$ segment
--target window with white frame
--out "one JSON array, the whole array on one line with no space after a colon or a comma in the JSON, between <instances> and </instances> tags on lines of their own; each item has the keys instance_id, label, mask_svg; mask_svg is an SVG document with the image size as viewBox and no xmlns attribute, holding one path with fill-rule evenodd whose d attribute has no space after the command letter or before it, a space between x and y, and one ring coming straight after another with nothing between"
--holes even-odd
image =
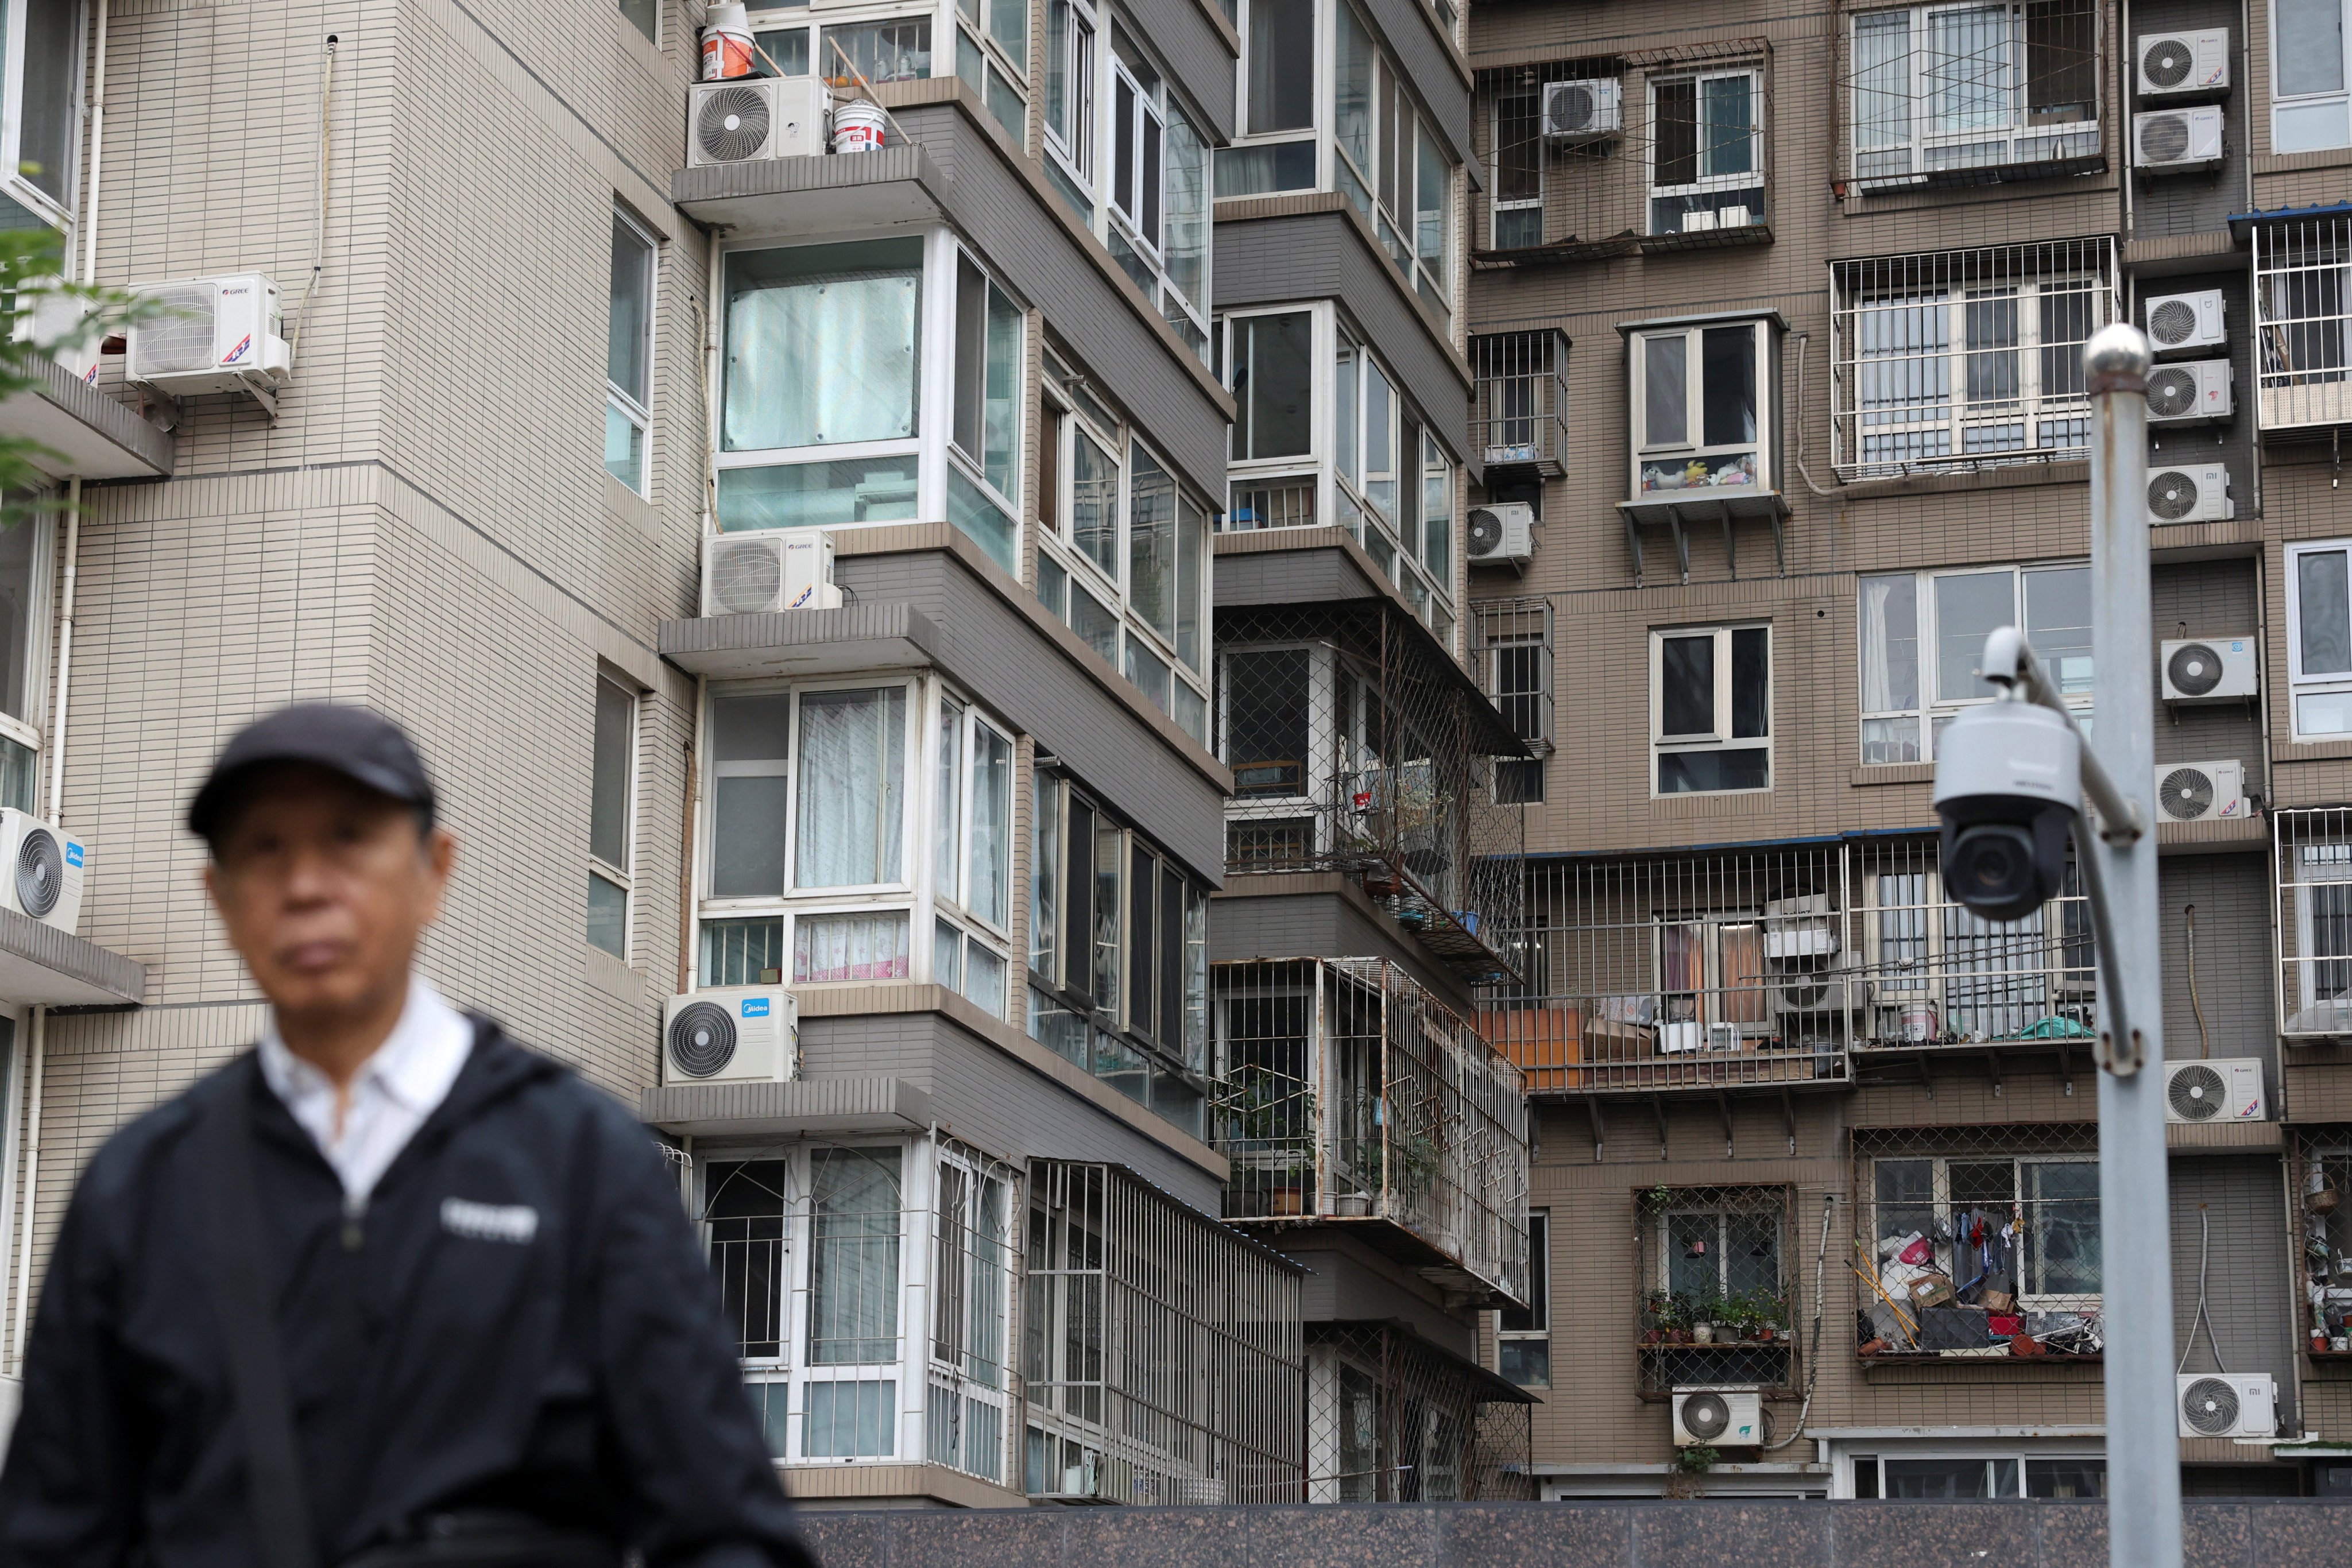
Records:
<instances>
[{"instance_id":1,"label":"window with white frame","mask_svg":"<svg viewBox=\"0 0 2352 1568\"><path fill-rule=\"evenodd\" d=\"M2271 44L2272 152L2284 153L2352 146L2352 98L2347 90L2352 77L2352 27L2347 25L2347 0L2271 0Z\"/></svg>"},{"instance_id":2,"label":"window with white frame","mask_svg":"<svg viewBox=\"0 0 2352 1568\"><path fill-rule=\"evenodd\" d=\"M1635 496L1659 496L1685 489L1731 486L1753 493L1777 489L1772 434L1777 414L1770 321L1760 319L1670 323L1632 330L1633 486Z\"/></svg>"},{"instance_id":3,"label":"window with white frame","mask_svg":"<svg viewBox=\"0 0 2352 1568\"><path fill-rule=\"evenodd\" d=\"M658 44L660 11L659 0L618 0L620 13L649 41Z\"/></svg>"},{"instance_id":4,"label":"window with white frame","mask_svg":"<svg viewBox=\"0 0 2352 1568\"><path fill-rule=\"evenodd\" d=\"M1879 1157L1871 1161L1873 1234L1879 1242L1915 1237L1929 1239L1936 1263L1956 1279L1986 1279L1988 1290L1995 1270L2011 1281L2005 1291L2028 1311L2096 1310L2102 1289L2100 1209L2097 1161L2078 1155L2021 1156L1997 1154L1976 1156L1957 1154L1928 1157ZM2007 1245L1987 1248L1996 1238L1979 1236L1971 1218L1967 1243L1957 1241L1958 1216L1983 1217Z\"/></svg>"},{"instance_id":5,"label":"window with white frame","mask_svg":"<svg viewBox=\"0 0 2352 1568\"><path fill-rule=\"evenodd\" d=\"M1218 151L1215 162L1216 195L1233 197L1314 188L1318 180L1316 134L1318 84L1316 0L1244 0L1237 27L1243 46L1237 134L1234 145Z\"/></svg>"},{"instance_id":6,"label":"window with white frame","mask_svg":"<svg viewBox=\"0 0 2352 1568\"><path fill-rule=\"evenodd\" d=\"M1979 675L1986 636L2002 625L2021 625L2079 725L2089 727L2092 693L2091 587L2089 568L2081 565L2000 566L1864 577L1860 583L1861 758L1864 766L1933 761L1937 738L1963 707L1991 699L1995 693Z\"/></svg>"},{"instance_id":7,"label":"window with white frame","mask_svg":"<svg viewBox=\"0 0 2352 1568\"><path fill-rule=\"evenodd\" d=\"M1764 222L1765 191L1762 72L1742 68L1653 79L1649 85L1652 133L1650 151L1649 233L1655 235L1738 228Z\"/></svg>"},{"instance_id":8,"label":"window with white frame","mask_svg":"<svg viewBox=\"0 0 2352 1568\"><path fill-rule=\"evenodd\" d=\"M1015 571L1021 489L1017 469L1020 444L1023 380L1023 318L1018 307L965 251L956 252L956 301L952 372L950 460L947 472L947 515L1009 571Z\"/></svg>"},{"instance_id":9,"label":"window with white frame","mask_svg":"<svg viewBox=\"0 0 2352 1568\"><path fill-rule=\"evenodd\" d=\"M655 267L658 248L652 237L636 220L616 205L613 214L610 302L608 334L608 400L604 440L604 465L614 477L640 495L646 491Z\"/></svg>"},{"instance_id":10,"label":"window with white frame","mask_svg":"<svg viewBox=\"0 0 2352 1568\"><path fill-rule=\"evenodd\" d=\"M1397 585L1414 612L1450 649L1454 627L1451 570L1452 463L1400 395L1391 371L1349 329L1339 326L1333 368L1335 508L1339 520ZM1428 507L1433 497L1443 497L1447 513L1429 528Z\"/></svg>"},{"instance_id":11,"label":"window with white frame","mask_svg":"<svg viewBox=\"0 0 2352 1568\"><path fill-rule=\"evenodd\" d=\"M1523 1386L1546 1387L1550 1385L1549 1270L1549 1236L1548 1210L1530 1210L1527 1218L1529 1252L1528 1302L1524 1306L1505 1306L1497 1315L1497 1369L1502 1376Z\"/></svg>"},{"instance_id":12,"label":"window with white frame","mask_svg":"<svg viewBox=\"0 0 2352 1568\"><path fill-rule=\"evenodd\" d=\"M1994 0L1989 3L1925 5L1856 13L1850 21L1852 174L1864 187L1913 183L2021 165L2085 166L2099 154L2100 11L2093 0Z\"/></svg>"},{"instance_id":13,"label":"window with white frame","mask_svg":"<svg viewBox=\"0 0 2352 1568\"><path fill-rule=\"evenodd\" d=\"M1392 262L1425 301L1443 314L1452 308L1448 264L1454 166L1428 122L1417 113L1407 79L1348 0L1335 0L1337 43L1335 78L1335 184L1370 223Z\"/></svg>"},{"instance_id":14,"label":"window with white frame","mask_svg":"<svg viewBox=\"0 0 2352 1568\"><path fill-rule=\"evenodd\" d=\"M1004 1016L1011 921L1013 741L952 695L941 695L934 739L933 883L937 910L932 971L934 983L958 990L992 1015Z\"/></svg>"},{"instance_id":15,"label":"window with white frame","mask_svg":"<svg viewBox=\"0 0 2352 1568\"><path fill-rule=\"evenodd\" d=\"M49 514L35 514L0 529L0 804L30 813L37 810L45 675L50 622L48 565L52 556Z\"/></svg>"},{"instance_id":16,"label":"window with white frame","mask_svg":"<svg viewBox=\"0 0 2352 1568\"><path fill-rule=\"evenodd\" d=\"M1999 1452L1934 1453L1933 1445L1907 1446L1896 1450L1851 1456L1852 1497L1861 1499L1942 1500L2009 1498L2094 1499L2105 1497L2106 1462L2102 1457L2029 1454L2011 1449Z\"/></svg>"},{"instance_id":17,"label":"window with white frame","mask_svg":"<svg viewBox=\"0 0 2352 1568\"><path fill-rule=\"evenodd\" d=\"M5 114L0 114L0 193L44 221L62 227L74 214L84 74L81 59L86 6L75 0L9 0L5 12L5 48L0 55L0 90L5 90Z\"/></svg>"},{"instance_id":18,"label":"window with white frame","mask_svg":"<svg viewBox=\"0 0 2352 1568\"><path fill-rule=\"evenodd\" d=\"M2352 733L2352 542L2332 541L2288 546L2286 559L2293 734L2297 740L2327 738Z\"/></svg>"},{"instance_id":19,"label":"window with white frame","mask_svg":"<svg viewBox=\"0 0 2352 1568\"><path fill-rule=\"evenodd\" d=\"M637 698L635 693L608 676L599 676L595 686L593 747L586 936L592 945L619 958L628 957Z\"/></svg>"},{"instance_id":20,"label":"window with white frame","mask_svg":"<svg viewBox=\"0 0 2352 1568\"><path fill-rule=\"evenodd\" d=\"M1655 795L1769 789L1771 783L1769 627L1755 625L1654 631L1651 635L1651 729Z\"/></svg>"},{"instance_id":21,"label":"window with white frame","mask_svg":"<svg viewBox=\"0 0 2352 1568\"><path fill-rule=\"evenodd\" d=\"M1047 172L1062 193L1089 224L1093 221L1097 146L1098 138L1097 108L1098 23L1095 7L1086 0L1045 0L1043 113Z\"/></svg>"},{"instance_id":22,"label":"window with white frame","mask_svg":"<svg viewBox=\"0 0 2352 1568\"><path fill-rule=\"evenodd\" d=\"M1490 197L1490 246L1496 251L1540 246L1544 238L1543 209L1545 153L1541 116L1542 87L1538 83L1498 90L1493 100L1493 181Z\"/></svg>"},{"instance_id":23,"label":"window with white frame","mask_svg":"<svg viewBox=\"0 0 2352 1568\"><path fill-rule=\"evenodd\" d=\"M1029 69L1028 33L1029 0L956 0L957 37L957 74L973 89L1018 145L1024 140L1026 103L1024 88Z\"/></svg>"},{"instance_id":24,"label":"window with white frame","mask_svg":"<svg viewBox=\"0 0 2352 1568\"><path fill-rule=\"evenodd\" d=\"M883 3L858 8L867 15L835 20L814 16L806 5L751 5L747 16L758 47L754 56L754 74L797 76L815 73L839 90L855 88L860 76L871 85L929 78L934 75L934 29L941 7L935 4L913 7ZM984 82L971 84L986 97Z\"/></svg>"}]
</instances>

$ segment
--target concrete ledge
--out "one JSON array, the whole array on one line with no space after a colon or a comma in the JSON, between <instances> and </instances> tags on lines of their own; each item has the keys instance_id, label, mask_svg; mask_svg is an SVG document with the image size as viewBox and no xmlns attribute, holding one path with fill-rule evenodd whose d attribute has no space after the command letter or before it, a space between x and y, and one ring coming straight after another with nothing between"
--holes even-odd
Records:
<instances>
[{"instance_id":1,"label":"concrete ledge","mask_svg":"<svg viewBox=\"0 0 2352 1568\"><path fill-rule=\"evenodd\" d=\"M857 155L783 158L677 169L672 172L671 201L697 222L734 227L740 233L815 234L833 230L934 219L948 211L947 178L927 149L919 143L904 142Z\"/></svg>"},{"instance_id":2,"label":"concrete ledge","mask_svg":"<svg viewBox=\"0 0 2352 1568\"><path fill-rule=\"evenodd\" d=\"M658 632L659 654L691 673L720 679L838 673L854 670L952 665L946 634L911 603L884 601L825 609L731 615L663 622Z\"/></svg>"},{"instance_id":3,"label":"concrete ledge","mask_svg":"<svg viewBox=\"0 0 2352 1568\"><path fill-rule=\"evenodd\" d=\"M2220 1153L2274 1151L2284 1147L2284 1129L2278 1122L2273 1121L2213 1124L2168 1123L2166 1127L2167 1149L2177 1154Z\"/></svg>"},{"instance_id":4,"label":"concrete ledge","mask_svg":"<svg viewBox=\"0 0 2352 1568\"><path fill-rule=\"evenodd\" d=\"M147 976L145 965L14 911L0 909L0 998L18 1003L59 1006L120 1006L142 1001Z\"/></svg>"},{"instance_id":5,"label":"concrete ledge","mask_svg":"<svg viewBox=\"0 0 2352 1568\"><path fill-rule=\"evenodd\" d=\"M641 1093L640 1119L664 1131L682 1134L751 1134L805 1132L835 1134L924 1129L935 1120L931 1096L914 1085L892 1077L801 1079L783 1082L689 1082L649 1087Z\"/></svg>"},{"instance_id":6,"label":"concrete ledge","mask_svg":"<svg viewBox=\"0 0 2352 1568\"><path fill-rule=\"evenodd\" d=\"M77 476L89 479L140 479L169 477L174 467L174 439L123 403L89 385L47 356L37 356L26 370L40 380L35 388L0 402L0 433L27 437L51 450L35 460L44 470L59 478Z\"/></svg>"},{"instance_id":7,"label":"concrete ledge","mask_svg":"<svg viewBox=\"0 0 2352 1568\"><path fill-rule=\"evenodd\" d=\"M786 1495L803 1508L855 1507L888 1500L898 1508L946 1507L959 1509L1020 1509L1029 1506L1027 1498L1019 1492L938 1464L841 1463L805 1462L777 1466L777 1472Z\"/></svg>"}]
</instances>

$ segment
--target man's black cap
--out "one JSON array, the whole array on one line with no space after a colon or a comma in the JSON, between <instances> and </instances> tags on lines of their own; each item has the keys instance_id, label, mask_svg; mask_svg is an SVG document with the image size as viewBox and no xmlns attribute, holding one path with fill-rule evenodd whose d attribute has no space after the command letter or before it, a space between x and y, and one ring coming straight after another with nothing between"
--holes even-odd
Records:
<instances>
[{"instance_id":1,"label":"man's black cap","mask_svg":"<svg viewBox=\"0 0 2352 1568\"><path fill-rule=\"evenodd\" d=\"M240 788L259 768L275 764L307 764L326 768L417 810L425 824L432 823L436 793L423 761L405 733L392 721L368 708L328 704L302 704L285 707L246 727L226 744L188 808L187 826L210 842Z\"/></svg>"}]
</instances>

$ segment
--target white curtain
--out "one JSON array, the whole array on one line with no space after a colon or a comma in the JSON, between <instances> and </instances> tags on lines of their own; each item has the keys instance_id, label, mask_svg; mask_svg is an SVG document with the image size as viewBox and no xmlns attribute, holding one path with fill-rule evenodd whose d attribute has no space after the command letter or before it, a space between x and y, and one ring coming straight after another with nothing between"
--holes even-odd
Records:
<instances>
[{"instance_id":1,"label":"white curtain","mask_svg":"<svg viewBox=\"0 0 2352 1568\"><path fill-rule=\"evenodd\" d=\"M1925 73L1931 132L1944 133L2007 128L2012 119L2012 7L1995 4L1931 12L1928 18L1929 40Z\"/></svg>"},{"instance_id":2,"label":"white curtain","mask_svg":"<svg viewBox=\"0 0 2352 1568\"><path fill-rule=\"evenodd\" d=\"M1864 714L1895 712L1917 707L1916 580L1911 576L1864 579L1862 595L1863 691L1862 709Z\"/></svg>"},{"instance_id":3,"label":"white curtain","mask_svg":"<svg viewBox=\"0 0 2352 1568\"><path fill-rule=\"evenodd\" d=\"M794 925L793 983L808 983L906 978L909 972L908 915L903 910L870 915L801 916Z\"/></svg>"},{"instance_id":4,"label":"white curtain","mask_svg":"<svg viewBox=\"0 0 2352 1568\"><path fill-rule=\"evenodd\" d=\"M1009 925L1011 889L1010 841L1012 828L1011 796L1012 746L1004 737L982 725L975 728L972 759L970 875L965 895L966 907L1002 928Z\"/></svg>"},{"instance_id":5,"label":"white curtain","mask_svg":"<svg viewBox=\"0 0 2352 1568\"><path fill-rule=\"evenodd\" d=\"M811 1155L814 1222L811 1256L810 1363L818 1365L894 1362L898 1354L897 1343L900 1216L900 1148L817 1149Z\"/></svg>"},{"instance_id":6,"label":"white curtain","mask_svg":"<svg viewBox=\"0 0 2352 1568\"><path fill-rule=\"evenodd\" d=\"M1856 146L1867 150L1907 145L1911 136L1910 32L1911 14L1906 10L1898 9L1861 15L1853 21L1853 114Z\"/></svg>"},{"instance_id":7,"label":"white curtain","mask_svg":"<svg viewBox=\"0 0 2352 1568\"><path fill-rule=\"evenodd\" d=\"M796 883L802 889L901 882L906 711L905 688L894 687L811 693L802 698Z\"/></svg>"}]
</instances>

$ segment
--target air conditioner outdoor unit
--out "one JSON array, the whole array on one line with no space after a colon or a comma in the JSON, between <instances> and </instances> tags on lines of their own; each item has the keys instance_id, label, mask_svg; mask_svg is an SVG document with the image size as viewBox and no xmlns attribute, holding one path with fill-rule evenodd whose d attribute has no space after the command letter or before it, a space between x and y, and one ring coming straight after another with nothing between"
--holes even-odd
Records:
<instances>
[{"instance_id":1,"label":"air conditioner outdoor unit","mask_svg":"<svg viewBox=\"0 0 2352 1568\"><path fill-rule=\"evenodd\" d=\"M814 75L796 78L746 78L694 84L690 89L688 160L690 167L822 154L826 151L831 102L830 88L823 78Z\"/></svg>"},{"instance_id":2,"label":"air conditioner outdoor unit","mask_svg":"<svg viewBox=\"0 0 2352 1568\"><path fill-rule=\"evenodd\" d=\"M2155 787L2161 821L2178 822L2246 819L2251 811L2243 791L2243 764L2236 759L2158 764L2154 771Z\"/></svg>"},{"instance_id":3,"label":"air conditioner outdoor unit","mask_svg":"<svg viewBox=\"0 0 2352 1568\"><path fill-rule=\"evenodd\" d=\"M1830 894L1815 894L1766 901L1764 907L1765 956L1771 960L1819 959L1835 953L1840 946L1832 917L1834 913Z\"/></svg>"},{"instance_id":4,"label":"air conditioner outdoor unit","mask_svg":"<svg viewBox=\"0 0 2352 1568\"><path fill-rule=\"evenodd\" d=\"M2147 377L2147 418L2151 423L2180 424L2229 419L2233 413L2233 379L2231 363L2224 358L2157 365Z\"/></svg>"},{"instance_id":5,"label":"air conditioner outdoor unit","mask_svg":"<svg viewBox=\"0 0 2352 1568\"><path fill-rule=\"evenodd\" d=\"M2226 90L2230 85L2230 39L2225 28L2189 32L2141 35L2137 46L2138 92L2143 97L2165 99Z\"/></svg>"},{"instance_id":6,"label":"air conditioner outdoor unit","mask_svg":"<svg viewBox=\"0 0 2352 1568\"><path fill-rule=\"evenodd\" d=\"M2254 638L2249 637L2161 641L2159 646L2163 701L2175 704L2221 702L2255 696L2260 687Z\"/></svg>"},{"instance_id":7,"label":"air conditioner outdoor unit","mask_svg":"<svg viewBox=\"0 0 2352 1568\"><path fill-rule=\"evenodd\" d=\"M1547 83L1543 94L1543 128L1546 138L1555 141L1579 141L1615 135L1622 129L1622 83L1614 78L1590 78Z\"/></svg>"},{"instance_id":8,"label":"air conditioner outdoor unit","mask_svg":"<svg viewBox=\"0 0 2352 1568\"><path fill-rule=\"evenodd\" d=\"M2179 1435L2183 1437L2266 1437L2276 1436L2276 1383L2269 1374L2177 1374Z\"/></svg>"},{"instance_id":9,"label":"air conditioner outdoor unit","mask_svg":"<svg viewBox=\"0 0 2352 1568\"><path fill-rule=\"evenodd\" d=\"M1758 1447L1762 1441L1760 1393L1755 1386L1688 1386L1675 1390L1672 1411L1675 1446L1678 1448L1706 1447Z\"/></svg>"},{"instance_id":10,"label":"air conditioner outdoor unit","mask_svg":"<svg viewBox=\"0 0 2352 1568\"><path fill-rule=\"evenodd\" d=\"M2220 347L2226 343L2224 294L2219 289L2150 298L2146 301L2145 326L2154 351L2159 356L2200 349Z\"/></svg>"},{"instance_id":11,"label":"air conditioner outdoor unit","mask_svg":"<svg viewBox=\"0 0 2352 1568\"><path fill-rule=\"evenodd\" d=\"M2218 105L2143 111L2133 117L2133 141L2136 166L2145 172L2158 173L2198 169L2218 163L2223 155L2223 112Z\"/></svg>"},{"instance_id":12,"label":"air conditioner outdoor unit","mask_svg":"<svg viewBox=\"0 0 2352 1568\"><path fill-rule=\"evenodd\" d=\"M2261 1061L2239 1058L2175 1061L2166 1065L2166 1121L2189 1124L2267 1121L2267 1113Z\"/></svg>"},{"instance_id":13,"label":"air conditioner outdoor unit","mask_svg":"<svg viewBox=\"0 0 2352 1568\"><path fill-rule=\"evenodd\" d=\"M126 379L175 397L248 391L274 408L274 394L290 377L290 351L283 337L283 311L278 286L262 274L239 274L167 283L139 289L142 301L153 304L155 314L128 329Z\"/></svg>"},{"instance_id":14,"label":"air conditioner outdoor unit","mask_svg":"<svg viewBox=\"0 0 2352 1568\"><path fill-rule=\"evenodd\" d=\"M1693 211L1683 214L1682 232L1686 233L1745 228L1756 223L1758 219L1745 204L1737 204L1708 211Z\"/></svg>"},{"instance_id":15,"label":"air conditioner outdoor unit","mask_svg":"<svg viewBox=\"0 0 2352 1568\"><path fill-rule=\"evenodd\" d=\"M50 827L36 816L13 809L0 809L0 905L37 919L70 935L76 931L82 901L88 853L87 841Z\"/></svg>"},{"instance_id":16,"label":"air conditioner outdoor unit","mask_svg":"<svg viewBox=\"0 0 2352 1568\"><path fill-rule=\"evenodd\" d=\"M1532 506L1522 501L1473 507L1468 514L1467 563L1480 566L1525 565L1532 560L1534 515Z\"/></svg>"},{"instance_id":17,"label":"air conditioner outdoor unit","mask_svg":"<svg viewBox=\"0 0 2352 1568\"><path fill-rule=\"evenodd\" d=\"M1845 1011L1855 989L1843 963L1831 962L1809 967L1792 964L1772 966L1769 973L1772 1011L1783 1015Z\"/></svg>"},{"instance_id":18,"label":"air conditioner outdoor unit","mask_svg":"<svg viewBox=\"0 0 2352 1568\"><path fill-rule=\"evenodd\" d=\"M830 533L811 528L715 534L704 540L702 614L710 616L840 607L842 591L832 582L834 547Z\"/></svg>"},{"instance_id":19,"label":"air conditioner outdoor unit","mask_svg":"<svg viewBox=\"0 0 2352 1568\"><path fill-rule=\"evenodd\" d=\"M2219 463L2188 466L2150 468L2147 501L2147 519L2151 525L2230 520L2234 515L2226 467Z\"/></svg>"},{"instance_id":20,"label":"air conditioner outdoor unit","mask_svg":"<svg viewBox=\"0 0 2352 1568\"><path fill-rule=\"evenodd\" d=\"M663 1068L665 1082L784 1082L796 1076L798 1052L796 1000L781 986L712 988L670 998L665 1004Z\"/></svg>"}]
</instances>

